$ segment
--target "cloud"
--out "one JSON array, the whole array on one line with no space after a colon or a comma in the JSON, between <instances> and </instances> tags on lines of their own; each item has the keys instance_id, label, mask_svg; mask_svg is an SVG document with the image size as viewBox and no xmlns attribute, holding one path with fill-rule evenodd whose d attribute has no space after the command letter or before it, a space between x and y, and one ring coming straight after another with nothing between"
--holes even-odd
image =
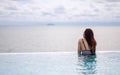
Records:
<instances>
[{"instance_id":1,"label":"cloud","mask_svg":"<svg viewBox=\"0 0 120 75\"><path fill-rule=\"evenodd\" d=\"M120 0L105 0L108 2L120 2Z\"/></svg>"},{"instance_id":2,"label":"cloud","mask_svg":"<svg viewBox=\"0 0 120 75\"><path fill-rule=\"evenodd\" d=\"M66 9L65 10L64 6L58 6L58 7L54 9L54 13L57 14L61 14L65 13Z\"/></svg>"},{"instance_id":3,"label":"cloud","mask_svg":"<svg viewBox=\"0 0 120 75\"><path fill-rule=\"evenodd\" d=\"M49 12L44 12L43 11L42 16L54 16L54 14Z\"/></svg>"},{"instance_id":4,"label":"cloud","mask_svg":"<svg viewBox=\"0 0 120 75\"><path fill-rule=\"evenodd\" d=\"M97 21L109 21L116 20L120 21L120 17L119 19L120 13L120 0L91 0L93 1L87 0L54 0L2 0L0 3L0 20L11 20L15 21L19 20L28 21L74 21L84 21L88 20Z\"/></svg>"},{"instance_id":5,"label":"cloud","mask_svg":"<svg viewBox=\"0 0 120 75\"><path fill-rule=\"evenodd\" d=\"M17 7L13 6L10 6L5 8L7 10L14 10L12 11L16 10L14 11L18 10Z\"/></svg>"}]
</instances>

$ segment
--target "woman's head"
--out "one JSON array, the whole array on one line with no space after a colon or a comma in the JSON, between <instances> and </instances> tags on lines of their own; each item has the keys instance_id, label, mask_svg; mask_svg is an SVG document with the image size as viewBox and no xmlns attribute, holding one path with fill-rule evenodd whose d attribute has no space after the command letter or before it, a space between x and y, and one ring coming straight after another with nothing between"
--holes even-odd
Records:
<instances>
[{"instance_id":1,"label":"woman's head","mask_svg":"<svg viewBox=\"0 0 120 75\"><path fill-rule=\"evenodd\" d=\"M96 45L96 41L94 37L94 33L93 33L92 29L88 28L84 31L84 37L86 40L88 44L91 48L92 49L96 50L95 49Z\"/></svg>"},{"instance_id":2,"label":"woman's head","mask_svg":"<svg viewBox=\"0 0 120 75\"><path fill-rule=\"evenodd\" d=\"M93 29L87 28L84 32L84 38L89 39L90 39L94 38L94 34L92 30Z\"/></svg>"}]
</instances>

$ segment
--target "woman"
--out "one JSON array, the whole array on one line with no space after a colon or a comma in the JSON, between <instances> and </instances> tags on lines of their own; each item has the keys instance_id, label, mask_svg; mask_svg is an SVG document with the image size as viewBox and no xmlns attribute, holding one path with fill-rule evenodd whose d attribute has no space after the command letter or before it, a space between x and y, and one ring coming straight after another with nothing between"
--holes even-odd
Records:
<instances>
[{"instance_id":1,"label":"woman","mask_svg":"<svg viewBox=\"0 0 120 75\"><path fill-rule=\"evenodd\" d=\"M87 28L84 32L83 38L78 41L78 53L84 55L94 55L96 51L96 40L95 40L93 31L89 28Z\"/></svg>"}]
</instances>

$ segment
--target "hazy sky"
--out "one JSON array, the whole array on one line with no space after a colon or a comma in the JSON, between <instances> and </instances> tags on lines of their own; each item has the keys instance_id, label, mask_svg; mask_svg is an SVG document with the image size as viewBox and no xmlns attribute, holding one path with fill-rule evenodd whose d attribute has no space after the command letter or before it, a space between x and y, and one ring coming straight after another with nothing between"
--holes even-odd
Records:
<instances>
[{"instance_id":1,"label":"hazy sky","mask_svg":"<svg viewBox=\"0 0 120 75\"><path fill-rule=\"evenodd\" d=\"M74 21L86 21L84 22L91 21L105 21L112 22L116 21L119 22L120 20L120 0L0 0L0 22L15 21L31 21L35 22L36 21L40 22L53 21L69 21L67 22Z\"/></svg>"}]
</instances>

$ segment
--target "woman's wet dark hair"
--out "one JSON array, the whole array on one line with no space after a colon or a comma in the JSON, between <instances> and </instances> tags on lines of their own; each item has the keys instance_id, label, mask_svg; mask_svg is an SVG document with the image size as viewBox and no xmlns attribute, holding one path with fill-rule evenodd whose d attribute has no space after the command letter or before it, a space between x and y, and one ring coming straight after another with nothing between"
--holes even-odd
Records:
<instances>
[{"instance_id":1,"label":"woman's wet dark hair","mask_svg":"<svg viewBox=\"0 0 120 75\"><path fill-rule=\"evenodd\" d=\"M95 53L96 41L94 37L94 33L93 33L92 29L88 28L84 31L84 37L86 40L91 49L93 53Z\"/></svg>"}]
</instances>

